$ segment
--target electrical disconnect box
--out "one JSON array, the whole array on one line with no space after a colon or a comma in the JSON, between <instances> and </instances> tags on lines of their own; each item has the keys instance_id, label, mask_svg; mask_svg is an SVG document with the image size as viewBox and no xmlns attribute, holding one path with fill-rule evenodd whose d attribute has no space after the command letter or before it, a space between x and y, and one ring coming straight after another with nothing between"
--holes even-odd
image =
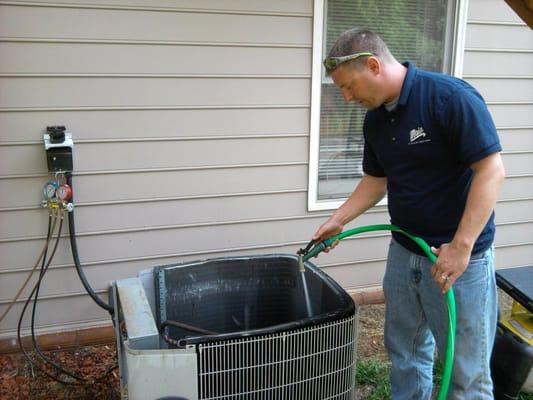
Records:
<instances>
[{"instance_id":1,"label":"electrical disconnect box","mask_svg":"<svg viewBox=\"0 0 533 400\"><path fill-rule=\"evenodd\" d=\"M73 160L72 156L73 144L72 135L68 132L66 130L65 126L48 126L44 135L45 149L47 153L47 163L49 172L72 172L73 168Z\"/></svg>"}]
</instances>

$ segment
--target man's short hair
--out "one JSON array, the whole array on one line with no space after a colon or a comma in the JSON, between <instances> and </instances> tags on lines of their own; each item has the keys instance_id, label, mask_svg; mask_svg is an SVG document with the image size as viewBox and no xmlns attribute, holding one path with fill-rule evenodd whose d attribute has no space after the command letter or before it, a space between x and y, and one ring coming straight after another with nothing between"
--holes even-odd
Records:
<instances>
[{"instance_id":1,"label":"man's short hair","mask_svg":"<svg viewBox=\"0 0 533 400\"><path fill-rule=\"evenodd\" d=\"M390 63L395 60L388 48L387 44L383 41L379 35L369 30L350 29L341 34L329 52L328 57L340 57L361 52L369 52L385 63ZM366 59L366 57L362 57L355 60L347 62L354 66L361 65Z\"/></svg>"}]
</instances>

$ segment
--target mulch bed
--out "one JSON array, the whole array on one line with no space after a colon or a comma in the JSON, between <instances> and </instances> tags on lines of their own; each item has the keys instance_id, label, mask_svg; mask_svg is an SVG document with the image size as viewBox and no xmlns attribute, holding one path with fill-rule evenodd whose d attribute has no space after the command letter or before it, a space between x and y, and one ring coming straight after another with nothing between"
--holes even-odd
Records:
<instances>
[{"instance_id":1,"label":"mulch bed","mask_svg":"<svg viewBox=\"0 0 533 400\"><path fill-rule=\"evenodd\" d=\"M81 347L76 349L44 352L45 356L59 364L65 369L71 371L84 378L88 382L83 385L64 385L48 377L30 364L22 354L0 354L0 399L5 400L48 399L120 399L118 371L116 368L104 376L106 372L116 364L115 344L105 345ZM46 371L53 374L54 369L47 366ZM76 380L63 376L62 380Z\"/></svg>"}]
</instances>

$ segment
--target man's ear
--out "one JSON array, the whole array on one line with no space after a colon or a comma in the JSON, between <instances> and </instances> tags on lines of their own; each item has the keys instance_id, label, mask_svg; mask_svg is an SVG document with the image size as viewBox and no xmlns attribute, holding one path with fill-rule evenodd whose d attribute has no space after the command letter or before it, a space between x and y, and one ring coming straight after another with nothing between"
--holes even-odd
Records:
<instances>
[{"instance_id":1,"label":"man's ear","mask_svg":"<svg viewBox=\"0 0 533 400\"><path fill-rule=\"evenodd\" d=\"M380 61L377 57L373 56L369 56L371 57L368 57L366 62L369 69L374 75L378 75L381 71L382 66Z\"/></svg>"}]
</instances>

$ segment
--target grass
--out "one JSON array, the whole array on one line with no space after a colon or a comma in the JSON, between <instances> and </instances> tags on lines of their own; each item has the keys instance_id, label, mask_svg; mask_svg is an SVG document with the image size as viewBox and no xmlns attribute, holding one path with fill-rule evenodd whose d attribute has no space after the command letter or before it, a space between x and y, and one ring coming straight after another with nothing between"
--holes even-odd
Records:
<instances>
[{"instance_id":1,"label":"grass","mask_svg":"<svg viewBox=\"0 0 533 400\"><path fill-rule=\"evenodd\" d=\"M533 400L533 394L531 393L525 393L521 392L518 398L518 400Z\"/></svg>"},{"instance_id":2,"label":"grass","mask_svg":"<svg viewBox=\"0 0 533 400\"><path fill-rule=\"evenodd\" d=\"M390 384L389 379L390 363L371 359L365 359L359 361L357 365L356 382L358 386L366 386L371 388L365 400L385 400L391 398ZM435 386L440 386L442 370L440 363L435 363L434 372L434 382ZM529 393L521 393L518 398L518 400L533 400L533 394Z\"/></svg>"},{"instance_id":3,"label":"grass","mask_svg":"<svg viewBox=\"0 0 533 400\"><path fill-rule=\"evenodd\" d=\"M379 400L390 399L391 397L389 378L390 363L370 359L358 362L357 366L356 381L357 385L367 385L371 387L371 390L367 398L369 400Z\"/></svg>"}]
</instances>

